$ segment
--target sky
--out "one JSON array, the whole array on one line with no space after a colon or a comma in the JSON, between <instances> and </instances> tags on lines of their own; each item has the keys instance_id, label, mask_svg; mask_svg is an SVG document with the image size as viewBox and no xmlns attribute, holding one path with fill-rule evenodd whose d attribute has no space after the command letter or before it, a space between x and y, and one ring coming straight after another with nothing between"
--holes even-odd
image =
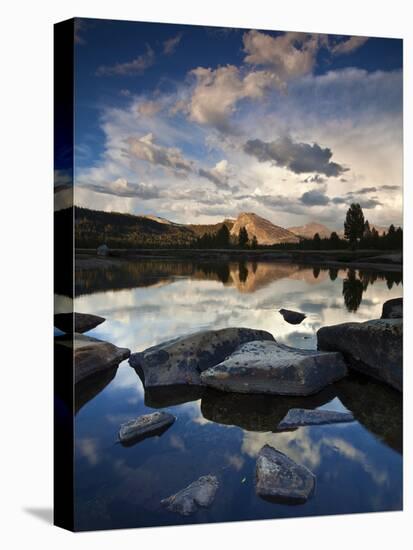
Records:
<instances>
[{"instance_id":1,"label":"sky","mask_svg":"<svg viewBox=\"0 0 413 550\"><path fill-rule=\"evenodd\" d=\"M255 212L283 228L318 220L333 229L342 229L345 213L352 201L360 203L368 220L377 225L402 225L402 40L289 32L84 19L76 19L75 26L75 201L78 205L100 210L157 215L179 223L211 223L235 217L241 212ZM64 182L64 172L58 176Z\"/></svg>"}]
</instances>

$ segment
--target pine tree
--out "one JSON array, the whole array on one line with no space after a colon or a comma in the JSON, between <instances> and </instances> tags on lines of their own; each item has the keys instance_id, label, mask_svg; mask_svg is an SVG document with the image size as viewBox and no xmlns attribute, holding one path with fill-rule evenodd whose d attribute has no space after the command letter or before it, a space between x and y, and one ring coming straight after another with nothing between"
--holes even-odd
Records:
<instances>
[{"instance_id":1,"label":"pine tree","mask_svg":"<svg viewBox=\"0 0 413 550\"><path fill-rule=\"evenodd\" d=\"M245 227L241 227L239 231L238 242L240 248L245 248L248 244L249 239L248 234L248 233Z\"/></svg>"},{"instance_id":2,"label":"pine tree","mask_svg":"<svg viewBox=\"0 0 413 550\"><path fill-rule=\"evenodd\" d=\"M346 239L350 241L350 246L355 249L357 246L357 241L363 237L364 229L364 215L360 204L356 203L352 203L348 211L347 210L346 218L344 224L344 234Z\"/></svg>"}]
</instances>

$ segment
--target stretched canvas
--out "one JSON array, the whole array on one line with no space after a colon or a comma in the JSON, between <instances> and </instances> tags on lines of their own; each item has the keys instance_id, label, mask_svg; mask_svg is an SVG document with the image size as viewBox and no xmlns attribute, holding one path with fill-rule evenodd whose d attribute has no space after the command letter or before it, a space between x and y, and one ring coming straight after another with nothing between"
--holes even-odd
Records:
<instances>
[{"instance_id":1,"label":"stretched canvas","mask_svg":"<svg viewBox=\"0 0 413 550\"><path fill-rule=\"evenodd\" d=\"M402 39L75 18L55 25L55 377L55 524L77 531L253 520L402 510L402 115Z\"/></svg>"}]
</instances>

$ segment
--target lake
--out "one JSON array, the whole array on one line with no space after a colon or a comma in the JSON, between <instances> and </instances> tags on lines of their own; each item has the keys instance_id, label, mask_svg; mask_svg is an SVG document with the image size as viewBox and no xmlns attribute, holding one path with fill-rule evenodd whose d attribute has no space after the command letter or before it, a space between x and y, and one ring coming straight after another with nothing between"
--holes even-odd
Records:
<instances>
[{"instance_id":1,"label":"lake","mask_svg":"<svg viewBox=\"0 0 413 550\"><path fill-rule=\"evenodd\" d=\"M77 387L75 429L75 492L76 526L78 530L107 529L132 527L399 510L402 506L402 400L400 393L359 375L352 375L312 397L300 398L230 394L209 390L181 388L145 391L138 375L126 360L118 367ZM80 270L76 273L76 311L101 315L107 320L88 334L136 352L174 337L198 330L238 326L268 330L281 343L307 349L316 348L316 332L320 327L347 321L362 321L380 317L383 301L402 295L401 275L396 273L363 272L264 262L195 262L164 260L119 261L105 267ZM266 442L307 467L317 476L315 493L305 504L293 505L268 502L255 495L254 481L256 456ZM191 516L183 517L165 510L159 502L203 475L212 473L217 476L220 484L215 501L209 509L202 509ZM149 438L131 447L124 447L116 441L120 423L153 410L165 410L177 416L176 422L160 436ZM305 427L278 434L274 429L291 407L320 408L352 411L356 421L346 424ZM301 311L308 316L300 325L289 325L278 312L281 307Z\"/></svg>"}]
</instances>

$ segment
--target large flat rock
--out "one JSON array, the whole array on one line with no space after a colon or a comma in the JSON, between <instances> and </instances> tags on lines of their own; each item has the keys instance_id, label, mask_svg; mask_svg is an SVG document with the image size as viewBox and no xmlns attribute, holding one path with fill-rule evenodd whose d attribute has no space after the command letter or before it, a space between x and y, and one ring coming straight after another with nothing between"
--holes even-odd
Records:
<instances>
[{"instance_id":1,"label":"large flat rock","mask_svg":"<svg viewBox=\"0 0 413 550\"><path fill-rule=\"evenodd\" d=\"M202 384L224 391L244 393L255 393L285 395L310 395L319 391L329 384L344 377L347 373L347 368L340 353L329 353L312 350L304 350L283 345L273 341L253 341L242 345L228 358L215 366L204 371L201 375Z\"/></svg>"},{"instance_id":2,"label":"large flat rock","mask_svg":"<svg viewBox=\"0 0 413 550\"><path fill-rule=\"evenodd\" d=\"M401 392L403 383L402 356L403 323L402 319L378 319L360 323L345 323L321 328L317 333L318 349L342 352L350 367L388 384Z\"/></svg>"},{"instance_id":3,"label":"large flat rock","mask_svg":"<svg viewBox=\"0 0 413 550\"><path fill-rule=\"evenodd\" d=\"M146 388L157 386L165 386L181 384L198 385L202 384L200 376L204 370L222 361L236 349L239 345L252 340L274 340L271 334L264 331L245 328L225 328L227 329L203 331L174 339L149 348L142 352L132 354L129 360L130 364L135 368L142 378Z\"/></svg>"},{"instance_id":4,"label":"large flat rock","mask_svg":"<svg viewBox=\"0 0 413 550\"><path fill-rule=\"evenodd\" d=\"M177 513L184 516L188 516L197 511L199 507L205 508L210 506L214 500L219 486L219 483L216 477L211 475L201 477L177 493L161 501L161 504L166 507L169 511Z\"/></svg>"},{"instance_id":5,"label":"large flat rock","mask_svg":"<svg viewBox=\"0 0 413 550\"><path fill-rule=\"evenodd\" d=\"M256 465L256 493L260 496L264 498L280 502L291 503L304 503L312 494L315 487L315 477L313 473L305 467L296 463L286 455L266 444L259 453Z\"/></svg>"},{"instance_id":6,"label":"large flat rock","mask_svg":"<svg viewBox=\"0 0 413 550\"><path fill-rule=\"evenodd\" d=\"M55 343L59 351L63 353L63 357L67 355L68 359L73 353L74 361L74 380L76 384L88 377L112 368L130 355L130 350L126 348L120 348L110 343L80 334L74 333L73 338L67 337L59 337L55 338Z\"/></svg>"},{"instance_id":7,"label":"large flat rock","mask_svg":"<svg viewBox=\"0 0 413 550\"><path fill-rule=\"evenodd\" d=\"M318 410L304 409L297 408L293 409L290 409L286 415L277 426L277 431L293 429L298 427L307 426L324 425L328 424L345 423L354 421L353 413L347 412L331 411L322 409Z\"/></svg>"},{"instance_id":8,"label":"large flat rock","mask_svg":"<svg viewBox=\"0 0 413 550\"><path fill-rule=\"evenodd\" d=\"M125 423L120 426L119 435L119 439L122 444L129 445L137 442L154 435L159 435L171 426L175 421L175 417L171 414L162 411L153 413L142 415Z\"/></svg>"},{"instance_id":9,"label":"large flat rock","mask_svg":"<svg viewBox=\"0 0 413 550\"><path fill-rule=\"evenodd\" d=\"M62 313L54 315L54 326L63 332L68 333L84 333L91 330L105 321L105 318L96 315L80 313Z\"/></svg>"}]
</instances>

